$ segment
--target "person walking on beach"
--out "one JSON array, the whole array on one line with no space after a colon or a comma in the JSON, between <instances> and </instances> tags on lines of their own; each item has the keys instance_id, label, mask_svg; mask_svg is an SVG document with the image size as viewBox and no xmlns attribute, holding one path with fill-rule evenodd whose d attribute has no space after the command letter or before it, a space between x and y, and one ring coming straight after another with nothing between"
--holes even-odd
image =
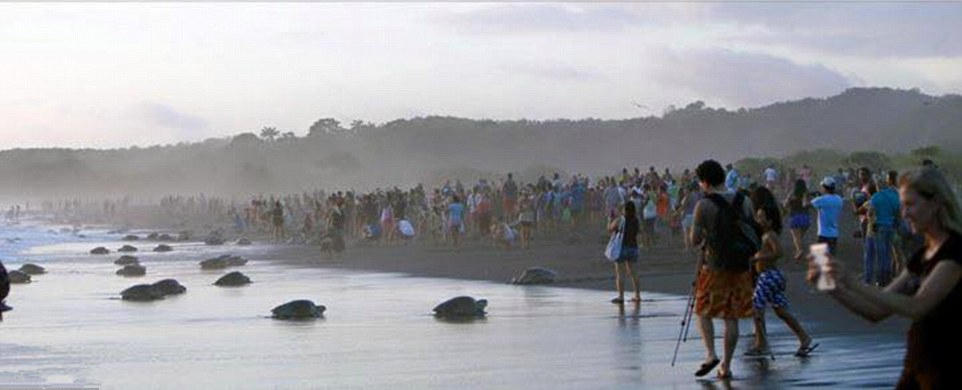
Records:
<instances>
[{"instance_id":1,"label":"person walking on beach","mask_svg":"<svg viewBox=\"0 0 962 390\"><path fill-rule=\"evenodd\" d=\"M836 184L833 178L829 177L825 177L821 183L822 189L826 192L812 200L811 205L818 211L817 242L822 243L827 243L829 248L829 252L836 255L837 247L837 242L839 235L838 223L843 203L842 198L835 193Z\"/></svg>"},{"instance_id":2,"label":"person walking on beach","mask_svg":"<svg viewBox=\"0 0 962 390\"><path fill-rule=\"evenodd\" d=\"M763 231L761 249L752 258L757 276L753 295L755 340L754 345L744 354L748 356L762 356L769 355L770 351L767 339L764 313L767 306L771 305L776 315L795 333L800 345L794 356L807 357L818 345L813 343L811 338L797 320L787 309L789 303L785 294L786 284L785 277L777 267L777 262L782 256L781 246L778 237L782 229L781 215L773 194L767 187L758 187L752 194L752 202L755 207L754 219Z\"/></svg>"},{"instance_id":3,"label":"person walking on beach","mask_svg":"<svg viewBox=\"0 0 962 390\"><path fill-rule=\"evenodd\" d=\"M640 285L638 277L633 267L637 264L639 253L637 239L639 232L639 223L634 201L625 203L621 217L612 219L608 225L608 230L610 234L622 229L623 237L619 256L615 261L614 265L615 277L615 286L618 293L617 297L611 300L612 303L619 304L624 304L624 288L621 276L621 268L623 267L632 284L634 291L634 297L630 300L635 303L640 302Z\"/></svg>"},{"instance_id":4,"label":"person walking on beach","mask_svg":"<svg viewBox=\"0 0 962 390\"><path fill-rule=\"evenodd\" d=\"M962 327L962 258L962 214L957 197L941 172L931 168L922 168L904 173L898 180L902 216L907 220L912 231L924 237L924 246L912 255L905 269L883 290L861 283L830 254L824 269L827 277L834 279L836 287L827 293L849 310L872 322L877 322L896 315L913 320L908 333L903 369L896 386L898 390L931 389L962 389L962 379L957 372L958 353L962 348L962 339L958 330ZM819 278L823 267L810 260L807 279L812 284Z\"/></svg>"},{"instance_id":5,"label":"person walking on beach","mask_svg":"<svg viewBox=\"0 0 962 390\"><path fill-rule=\"evenodd\" d=\"M796 179L794 183L794 189L789 194L784 203L784 207L788 212L789 217L788 224L795 251L793 256L797 260L801 260L804 255L803 243L804 237L810 227L811 219L809 212L808 194L805 181L801 179Z\"/></svg>"},{"instance_id":6,"label":"person walking on beach","mask_svg":"<svg viewBox=\"0 0 962 390\"><path fill-rule=\"evenodd\" d=\"M279 200L275 201L272 210L271 208L272 226L272 236L275 242L279 242L285 239L284 225L284 211L282 206Z\"/></svg>"},{"instance_id":7,"label":"person walking on beach","mask_svg":"<svg viewBox=\"0 0 962 390\"><path fill-rule=\"evenodd\" d=\"M865 207L870 209L872 225L869 227L874 237L874 248L865 248L874 252L875 264L866 263L866 282L871 283L870 277L875 269L875 281L880 285L887 285L892 276L892 248L900 208L899 196L895 188L897 184L897 171L890 171L887 176L887 180L880 190L871 196ZM866 257L867 261L872 258Z\"/></svg>"},{"instance_id":8,"label":"person walking on beach","mask_svg":"<svg viewBox=\"0 0 962 390\"><path fill-rule=\"evenodd\" d=\"M751 226L753 209L750 199L746 199L743 193L726 190L725 184L725 172L719 163L713 160L707 160L699 165L696 170L700 186L705 195L705 199L700 200L695 207L692 235L692 244L703 247L703 254L699 260L695 291L695 309L706 350L706 360L696 372L696 376L704 376L721 363L717 376L725 380L732 377L730 366L738 338L738 319L753 317L753 286L749 260L760 247L759 238ZM720 361L715 351L713 318L724 319L724 354Z\"/></svg>"}]
</instances>

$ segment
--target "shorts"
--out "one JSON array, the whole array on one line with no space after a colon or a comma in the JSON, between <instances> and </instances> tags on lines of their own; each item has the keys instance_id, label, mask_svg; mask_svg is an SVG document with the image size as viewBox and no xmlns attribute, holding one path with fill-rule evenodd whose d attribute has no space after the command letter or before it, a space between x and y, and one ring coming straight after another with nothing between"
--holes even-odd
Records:
<instances>
[{"instance_id":1,"label":"shorts","mask_svg":"<svg viewBox=\"0 0 962 390\"><path fill-rule=\"evenodd\" d=\"M729 319L748 318L754 316L753 303L753 284L750 272L737 272L718 270L712 270L705 267L700 271L697 279L695 299L696 303L696 313L700 316Z\"/></svg>"},{"instance_id":2,"label":"shorts","mask_svg":"<svg viewBox=\"0 0 962 390\"><path fill-rule=\"evenodd\" d=\"M685 231L689 230L693 224L693 215L691 214L686 214L683 218L681 222L682 226Z\"/></svg>"},{"instance_id":3,"label":"shorts","mask_svg":"<svg viewBox=\"0 0 962 390\"><path fill-rule=\"evenodd\" d=\"M797 214L794 214L789 217L789 229L795 229L804 230L809 228L811 223L810 216L805 213L801 213Z\"/></svg>"},{"instance_id":4,"label":"shorts","mask_svg":"<svg viewBox=\"0 0 962 390\"><path fill-rule=\"evenodd\" d=\"M756 311L762 311L768 304L775 308L780 308L787 307L789 303L785 294L786 286L786 281L783 274L779 270L774 268L763 270L758 276L753 295L753 306Z\"/></svg>"},{"instance_id":5,"label":"shorts","mask_svg":"<svg viewBox=\"0 0 962 390\"><path fill-rule=\"evenodd\" d=\"M639 257L639 252L638 247L622 247L619 256L615 261L615 263L634 263L638 261Z\"/></svg>"},{"instance_id":6,"label":"shorts","mask_svg":"<svg viewBox=\"0 0 962 390\"><path fill-rule=\"evenodd\" d=\"M837 237L831 237L817 236L817 243L827 243L829 250L829 254L833 255L837 255Z\"/></svg>"}]
</instances>

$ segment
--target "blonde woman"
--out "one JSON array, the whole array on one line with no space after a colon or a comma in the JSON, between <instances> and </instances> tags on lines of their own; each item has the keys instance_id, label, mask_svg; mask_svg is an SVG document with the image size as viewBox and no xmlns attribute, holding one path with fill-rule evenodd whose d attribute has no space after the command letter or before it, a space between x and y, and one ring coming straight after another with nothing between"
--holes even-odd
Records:
<instances>
[{"instance_id":1,"label":"blonde woman","mask_svg":"<svg viewBox=\"0 0 962 390\"><path fill-rule=\"evenodd\" d=\"M836 288L829 295L853 312L872 322L877 322L896 314L913 320L907 335L907 347L902 374L896 389L937 389L962 388L962 378L955 372L958 353L962 348L962 336L959 332L962 327L962 278L962 216L956 196L942 174L936 168L924 168L904 174L899 180L899 191L903 217L914 232L924 237L924 247L912 255L902 273L882 290L862 283L830 256L826 270L827 276L835 278ZM819 267L810 262L808 276L809 283L819 278Z\"/></svg>"}]
</instances>

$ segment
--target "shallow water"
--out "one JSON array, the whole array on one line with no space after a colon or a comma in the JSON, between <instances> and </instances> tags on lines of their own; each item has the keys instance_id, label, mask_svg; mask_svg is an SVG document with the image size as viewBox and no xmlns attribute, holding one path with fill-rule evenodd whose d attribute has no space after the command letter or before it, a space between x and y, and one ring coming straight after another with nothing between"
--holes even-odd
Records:
<instances>
[{"instance_id":1,"label":"shallow water","mask_svg":"<svg viewBox=\"0 0 962 390\"><path fill-rule=\"evenodd\" d=\"M12 270L25 258L48 267L48 274L37 276L31 285L15 285L8 303L15 308L0 325L0 389L21 385L60 387L146 388L496 388L726 388L725 383L713 380L697 381L690 375L704 355L696 328L683 346L676 367L669 365L685 303L684 297L647 293L641 306L626 305L624 311L608 303L609 292L547 287L523 287L480 282L288 267L265 260L266 247L209 247L199 243L177 244L171 253L136 253L149 272L145 278L125 278L114 275L116 254L97 256L85 254L94 246L121 247L118 236L95 230L79 243L76 236L46 233L46 227L17 227L21 242L0 249ZM793 336L770 316L769 329L777 359L737 359L733 366L736 377L730 384L737 388L858 388L891 387L898 374L904 344L899 336L867 334L817 334L821 347L810 359L797 359L790 355L798 345ZM430 315L432 306L458 294L489 299L488 318L464 323L443 322ZM200 271L197 261L224 253L240 254L252 260L241 268L255 283L241 288L219 288L210 284L226 271ZM133 284L153 282L173 276L188 288L187 293L149 304L119 301L119 291ZM303 297L328 307L323 320L289 323L266 318L272 306ZM146 251L156 245L142 242L132 244ZM750 321L742 321L742 334L750 331ZM751 340L742 338L739 353Z\"/></svg>"}]
</instances>

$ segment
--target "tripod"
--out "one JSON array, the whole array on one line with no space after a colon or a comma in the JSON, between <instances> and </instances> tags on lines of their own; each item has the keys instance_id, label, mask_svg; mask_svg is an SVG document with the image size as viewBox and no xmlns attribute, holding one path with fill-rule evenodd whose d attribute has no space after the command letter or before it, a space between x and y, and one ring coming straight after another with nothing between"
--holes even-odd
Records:
<instances>
[{"instance_id":1,"label":"tripod","mask_svg":"<svg viewBox=\"0 0 962 390\"><path fill-rule=\"evenodd\" d=\"M697 273L694 281L691 284L690 290L686 304L686 310L680 325L681 326L674 350L673 358L672 359L671 364L672 368L675 364L680 345L683 341L687 341L687 337L689 330L695 302L695 287L697 279Z\"/></svg>"}]
</instances>

